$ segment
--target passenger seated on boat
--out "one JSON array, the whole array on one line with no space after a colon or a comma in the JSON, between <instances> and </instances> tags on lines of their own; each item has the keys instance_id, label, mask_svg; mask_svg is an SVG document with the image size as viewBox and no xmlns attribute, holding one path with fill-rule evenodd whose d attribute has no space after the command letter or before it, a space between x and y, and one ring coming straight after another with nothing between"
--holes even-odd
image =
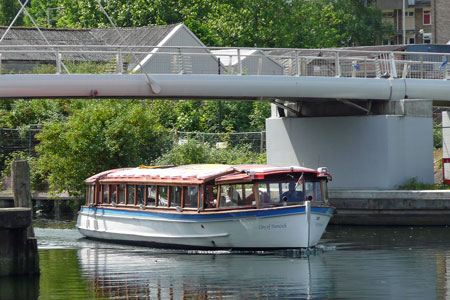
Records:
<instances>
[{"instance_id":1,"label":"passenger seated on boat","mask_svg":"<svg viewBox=\"0 0 450 300\"><path fill-rule=\"evenodd\" d=\"M204 208L216 208L217 201L216 198L217 197L214 192L214 187L212 186L208 186L206 192L206 196L205 198L206 200L204 204Z\"/></svg>"},{"instance_id":2,"label":"passenger seated on boat","mask_svg":"<svg viewBox=\"0 0 450 300\"><path fill-rule=\"evenodd\" d=\"M295 190L295 182L289 182L289 190L283 193L281 198L281 202L287 203L288 202L299 202L303 200L303 193Z\"/></svg>"},{"instance_id":3,"label":"passenger seated on boat","mask_svg":"<svg viewBox=\"0 0 450 300\"><path fill-rule=\"evenodd\" d=\"M255 203L255 198L253 193L251 194L247 197L244 200L241 204L244 205L253 205L254 201Z\"/></svg>"},{"instance_id":4,"label":"passenger seated on boat","mask_svg":"<svg viewBox=\"0 0 450 300\"><path fill-rule=\"evenodd\" d=\"M264 204L268 204L272 202L271 201L269 194L266 192L261 192L260 190L259 195L259 199L260 203Z\"/></svg>"},{"instance_id":5,"label":"passenger seated on boat","mask_svg":"<svg viewBox=\"0 0 450 300\"><path fill-rule=\"evenodd\" d=\"M239 203L241 199L239 194L233 187L229 187L227 194L232 203Z\"/></svg>"},{"instance_id":6,"label":"passenger seated on boat","mask_svg":"<svg viewBox=\"0 0 450 300\"><path fill-rule=\"evenodd\" d=\"M235 188L230 186L230 187L227 188L227 192L225 196L222 196L220 206L236 206L240 204L241 198L239 194L236 190Z\"/></svg>"}]
</instances>

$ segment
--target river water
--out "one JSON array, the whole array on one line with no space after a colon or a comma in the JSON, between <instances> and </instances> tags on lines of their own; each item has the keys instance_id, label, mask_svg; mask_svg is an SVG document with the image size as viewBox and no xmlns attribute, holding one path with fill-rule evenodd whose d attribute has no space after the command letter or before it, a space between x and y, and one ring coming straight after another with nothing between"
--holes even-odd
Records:
<instances>
[{"instance_id":1,"label":"river water","mask_svg":"<svg viewBox=\"0 0 450 300\"><path fill-rule=\"evenodd\" d=\"M75 229L35 228L39 247L41 276L14 277L0 279L0 299L224 299L450 299L450 228L442 227L371 227L329 226L317 250L307 253L303 251L291 251L244 253L221 251L214 252L198 251L165 250L97 242L83 239Z\"/></svg>"}]
</instances>

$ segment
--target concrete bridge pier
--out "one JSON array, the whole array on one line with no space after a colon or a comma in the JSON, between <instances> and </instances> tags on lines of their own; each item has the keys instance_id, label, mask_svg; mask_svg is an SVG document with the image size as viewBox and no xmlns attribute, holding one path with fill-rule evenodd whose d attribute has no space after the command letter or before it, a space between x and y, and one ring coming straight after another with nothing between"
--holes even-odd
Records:
<instances>
[{"instance_id":1,"label":"concrete bridge pier","mask_svg":"<svg viewBox=\"0 0 450 300\"><path fill-rule=\"evenodd\" d=\"M28 237L28 228L31 224L31 215L32 213L30 208L2 208L0 212L0 276L20 275L39 274L39 260L36 239L32 237Z\"/></svg>"},{"instance_id":2,"label":"concrete bridge pier","mask_svg":"<svg viewBox=\"0 0 450 300\"><path fill-rule=\"evenodd\" d=\"M12 170L14 200L16 208L0 208L0 276L39 274L39 260L37 244L32 227L32 213L31 204L30 181L29 166L27 161L14 161L11 166Z\"/></svg>"},{"instance_id":3,"label":"concrete bridge pier","mask_svg":"<svg viewBox=\"0 0 450 300\"><path fill-rule=\"evenodd\" d=\"M326 166L334 178L329 186L333 189L360 190L371 189L393 189L415 176L419 182L433 183L433 135L432 100L421 100L406 99L397 101L382 101L364 104L349 105L335 100L332 106L328 103L321 104L307 102L294 106L301 107L294 115L292 108L283 110L273 105L271 118L266 120L267 138L267 155L269 164L278 165L298 165L313 168ZM366 109L362 114L359 108Z\"/></svg>"}]
</instances>

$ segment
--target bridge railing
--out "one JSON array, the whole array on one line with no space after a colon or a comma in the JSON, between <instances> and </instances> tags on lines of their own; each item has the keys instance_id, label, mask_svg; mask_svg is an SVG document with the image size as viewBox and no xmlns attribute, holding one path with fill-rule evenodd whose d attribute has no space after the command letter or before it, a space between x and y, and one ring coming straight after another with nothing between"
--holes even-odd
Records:
<instances>
[{"instance_id":1,"label":"bridge railing","mask_svg":"<svg viewBox=\"0 0 450 300\"><path fill-rule=\"evenodd\" d=\"M121 73L176 74L208 74L309 76L375 78L383 78L450 79L448 63L450 53L441 53L392 51L370 51L346 49L308 49L252 48L195 47L179 46L175 47L141 46L69 45L0 45L0 67L2 74L21 73Z\"/></svg>"}]
</instances>

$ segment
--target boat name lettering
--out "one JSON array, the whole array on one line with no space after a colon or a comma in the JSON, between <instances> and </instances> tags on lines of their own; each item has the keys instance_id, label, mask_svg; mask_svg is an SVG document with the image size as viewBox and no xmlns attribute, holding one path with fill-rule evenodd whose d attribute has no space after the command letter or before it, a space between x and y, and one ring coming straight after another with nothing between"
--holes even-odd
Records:
<instances>
[{"instance_id":1,"label":"boat name lettering","mask_svg":"<svg viewBox=\"0 0 450 300\"><path fill-rule=\"evenodd\" d=\"M287 224L283 223L285 224L273 224L263 225L259 225L258 228L260 230L265 230L278 229L282 229L287 228Z\"/></svg>"}]
</instances>

